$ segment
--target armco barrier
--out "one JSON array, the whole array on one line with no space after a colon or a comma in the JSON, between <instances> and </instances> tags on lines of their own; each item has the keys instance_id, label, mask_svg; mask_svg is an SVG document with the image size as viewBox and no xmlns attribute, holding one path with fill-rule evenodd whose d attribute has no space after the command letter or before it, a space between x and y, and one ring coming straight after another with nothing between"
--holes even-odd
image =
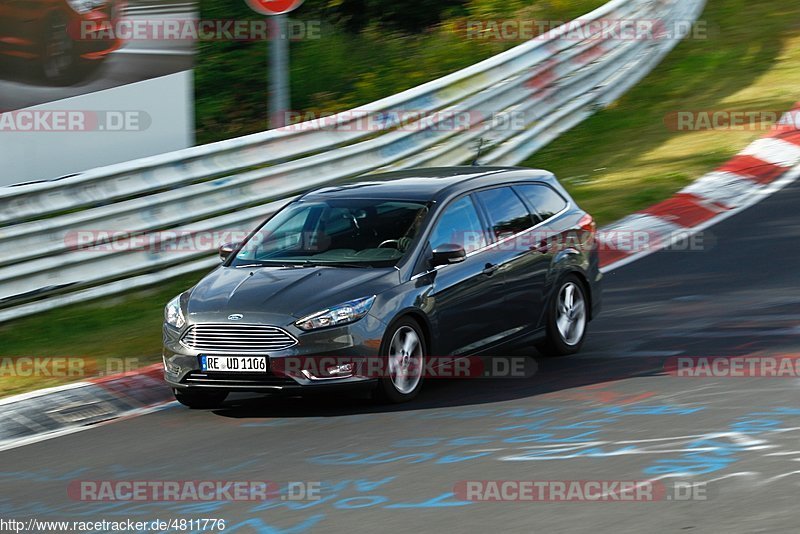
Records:
<instances>
[{"instance_id":1,"label":"armco barrier","mask_svg":"<svg viewBox=\"0 0 800 534\"><path fill-rule=\"evenodd\" d=\"M0 321L148 284L214 265L213 250L137 250L133 243L167 229L179 235L203 232L250 230L288 199L311 188L378 171L418 166L455 165L470 159L474 141L481 137L488 146L481 163L513 165L615 99L649 72L683 35L662 34L646 39L610 38L594 20L653 20L665 28L686 27L681 22L696 20L704 0L613 0L579 20L463 70L321 122L312 122L92 170L67 179L0 189L0 239ZM477 119L463 130L441 126L459 111ZM104 231L81 244L95 251L76 250L69 237L82 230ZM399 129L397 117L404 112L420 113L420 119ZM509 128L496 119L503 116L521 117L522 128ZM580 39L565 37L565 28L584 31ZM376 128L354 127L368 118ZM127 233L129 237L107 234L114 231ZM166 237L162 244L168 249L172 238Z\"/></svg>"}]
</instances>

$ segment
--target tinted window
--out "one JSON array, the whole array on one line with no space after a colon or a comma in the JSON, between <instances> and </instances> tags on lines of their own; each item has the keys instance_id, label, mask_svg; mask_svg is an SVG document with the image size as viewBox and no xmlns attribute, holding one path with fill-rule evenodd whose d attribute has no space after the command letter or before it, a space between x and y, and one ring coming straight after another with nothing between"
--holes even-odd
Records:
<instances>
[{"instance_id":1,"label":"tinted window","mask_svg":"<svg viewBox=\"0 0 800 534\"><path fill-rule=\"evenodd\" d=\"M432 250L443 244L457 244L462 246L467 253L486 246L486 242L477 211L470 197L465 196L447 207L437 222L429 239Z\"/></svg>"},{"instance_id":2,"label":"tinted window","mask_svg":"<svg viewBox=\"0 0 800 534\"><path fill-rule=\"evenodd\" d=\"M506 187L477 192L477 195L488 212L494 235L498 240L522 231L532 226L532 221L527 208L513 190Z\"/></svg>"},{"instance_id":3,"label":"tinted window","mask_svg":"<svg viewBox=\"0 0 800 534\"><path fill-rule=\"evenodd\" d=\"M252 264L256 262L266 265L278 264L382 266L394 265L404 255L415 236L427 212L427 206L418 202L395 201L375 199L336 199L300 201L288 206L262 226L245 244L232 263L233 267Z\"/></svg>"},{"instance_id":4,"label":"tinted window","mask_svg":"<svg viewBox=\"0 0 800 534\"><path fill-rule=\"evenodd\" d=\"M530 204L537 211L537 223L554 216L566 207L566 202L561 196L548 186L531 184L527 185L514 186L515 188Z\"/></svg>"}]
</instances>

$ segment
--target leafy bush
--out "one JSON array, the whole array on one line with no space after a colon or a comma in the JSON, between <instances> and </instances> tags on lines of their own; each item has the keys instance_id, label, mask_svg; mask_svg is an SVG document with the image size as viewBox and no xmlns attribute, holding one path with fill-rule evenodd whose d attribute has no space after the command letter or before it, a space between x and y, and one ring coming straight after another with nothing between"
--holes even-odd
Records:
<instances>
[{"instance_id":1,"label":"leafy bush","mask_svg":"<svg viewBox=\"0 0 800 534\"><path fill-rule=\"evenodd\" d=\"M333 113L362 105L442 76L496 54L519 43L489 39L467 38L466 21L504 18L564 20L578 16L601 4L604 0L552 0L537 2L521 0L333 0L308 0L290 16L293 21L319 21L319 37L291 42L291 108L302 113ZM196 76L197 127L198 142L204 143L267 130L268 82L268 42L200 42ZM201 17L208 19L236 18L257 21L261 16L251 11L243 1L201 0Z\"/></svg>"}]
</instances>

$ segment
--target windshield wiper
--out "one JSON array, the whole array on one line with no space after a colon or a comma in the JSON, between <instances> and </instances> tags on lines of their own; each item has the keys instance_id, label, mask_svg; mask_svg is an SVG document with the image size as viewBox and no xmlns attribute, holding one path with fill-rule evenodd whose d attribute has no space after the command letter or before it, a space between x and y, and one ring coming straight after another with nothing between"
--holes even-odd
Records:
<instances>
[{"instance_id":1,"label":"windshield wiper","mask_svg":"<svg viewBox=\"0 0 800 534\"><path fill-rule=\"evenodd\" d=\"M353 262L327 261L321 261L303 260L305 261L271 262L264 262L233 266L236 268L268 267L273 266L295 268L304 268L324 266L329 267L369 268L373 267L369 263Z\"/></svg>"},{"instance_id":2,"label":"windshield wiper","mask_svg":"<svg viewBox=\"0 0 800 534\"><path fill-rule=\"evenodd\" d=\"M295 268L302 267L302 265L288 263L278 262L264 262L260 263L256 263L241 265L237 265L233 267L238 268L243 268L266 267L290 267Z\"/></svg>"},{"instance_id":3,"label":"windshield wiper","mask_svg":"<svg viewBox=\"0 0 800 534\"><path fill-rule=\"evenodd\" d=\"M371 268L372 266L367 263L351 262L347 262L331 261L327 262L321 261L323 262L318 262L308 263L311 265L318 266L339 267L362 268Z\"/></svg>"}]
</instances>

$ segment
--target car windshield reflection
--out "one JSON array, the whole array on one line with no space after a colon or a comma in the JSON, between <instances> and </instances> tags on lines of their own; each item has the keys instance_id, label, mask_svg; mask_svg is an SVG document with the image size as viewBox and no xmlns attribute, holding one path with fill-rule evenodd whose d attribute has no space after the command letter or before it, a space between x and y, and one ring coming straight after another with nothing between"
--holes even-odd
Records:
<instances>
[{"instance_id":1,"label":"car windshield reflection","mask_svg":"<svg viewBox=\"0 0 800 534\"><path fill-rule=\"evenodd\" d=\"M231 264L232 267L276 266L296 267L317 266L358 267L389 267L395 265L406 253L417 234L429 208L424 202L371 199L330 199L318 201L300 201L287 207L266 223L245 243Z\"/></svg>"}]
</instances>

